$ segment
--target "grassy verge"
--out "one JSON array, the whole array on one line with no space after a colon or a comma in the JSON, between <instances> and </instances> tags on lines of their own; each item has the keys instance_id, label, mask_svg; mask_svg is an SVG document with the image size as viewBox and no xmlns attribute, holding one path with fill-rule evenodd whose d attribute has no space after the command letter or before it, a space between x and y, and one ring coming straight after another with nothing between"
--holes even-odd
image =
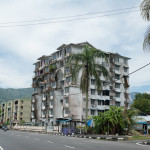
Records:
<instances>
[{"instance_id":1,"label":"grassy verge","mask_svg":"<svg viewBox=\"0 0 150 150\"><path fill-rule=\"evenodd\" d=\"M133 137L129 137L128 141L129 139L129 141L138 140L143 140L150 139L150 135L149 137L143 136L131 136Z\"/></svg>"}]
</instances>

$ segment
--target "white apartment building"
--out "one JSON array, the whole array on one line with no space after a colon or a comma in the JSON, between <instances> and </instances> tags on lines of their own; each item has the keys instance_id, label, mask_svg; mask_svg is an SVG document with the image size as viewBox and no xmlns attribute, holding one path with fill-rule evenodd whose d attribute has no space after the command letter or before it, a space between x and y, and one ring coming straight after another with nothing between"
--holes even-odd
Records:
<instances>
[{"instance_id":1,"label":"white apartment building","mask_svg":"<svg viewBox=\"0 0 150 150\"><path fill-rule=\"evenodd\" d=\"M53 53L49 56L45 56L40 57L36 63L34 63L35 67L33 80L33 84L34 92L32 96L31 117L31 122L42 122L46 121L50 126L54 126L58 120L63 122L65 120L70 120L74 122L83 122L85 119L85 107L86 105L85 94L82 94L79 87L79 79L77 84L72 83L71 74L71 66L67 66L67 57L74 53L78 53L82 52L85 44L94 47L87 42L83 43L73 44L74 43L68 44L64 44L57 48L56 52ZM95 86L95 82L94 78L91 78L89 96L88 115L96 115L100 112L108 110L110 105L114 106L116 105L119 107L129 103L128 95L130 90L125 91L124 86L124 81L121 77L125 76L128 82L129 78L128 79L129 69L128 62L129 58L120 55L116 53L109 53L105 52L108 59L108 62L107 62L101 58L97 58L96 62L101 64L107 68L110 74L110 80L107 82L101 73L98 74L100 78L103 82L103 88L102 92L98 92ZM80 74L79 77L80 80Z\"/></svg>"}]
</instances>

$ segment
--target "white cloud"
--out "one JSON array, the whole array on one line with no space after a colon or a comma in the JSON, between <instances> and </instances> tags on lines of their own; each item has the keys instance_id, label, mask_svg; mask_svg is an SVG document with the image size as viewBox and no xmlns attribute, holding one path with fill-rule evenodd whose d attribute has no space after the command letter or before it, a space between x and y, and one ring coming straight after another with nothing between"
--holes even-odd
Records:
<instances>
[{"instance_id":1,"label":"white cloud","mask_svg":"<svg viewBox=\"0 0 150 150\"><path fill-rule=\"evenodd\" d=\"M142 47L142 43L145 30L147 25L141 17L139 12L135 12L127 14L115 16L105 17L80 21L69 22L52 24L32 26L23 27L5 28L0 28L0 48L3 48L0 50L1 58L0 65L3 69L3 72L1 68L0 75L0 79L1 87L28 87L31 83L32 66L33 62L35 62L37 58L44 54L48 55L55 51L57 47L64 43L69 43L71 42L76 43L85 41L89 41L97 48L108 51L117 52L128 57L132 58L130 61L130 71L133 71L149 62L149 54L143 52ZM127 0L123 2L119 0L114 1L112 0L102 0L104 1L95 0L93 3L93 0L74 1L68 0L50 0L52 1L44 0L16 0L12 1L8 0L2 2L0 6L0 22L4 22L22 20L30 20L44 18L49 18L65 16L88 13L131 7L135 6L139 6L139 2L135 0ZM149 73L150 71L148 67L130 76L130 82L131 86L135 86L150 85ZM10 67L10 63L7 58L4 60L7 54L13 54L11 61L14 65ZM21 72L20 69L24 65L25 71ZM4 58L3 53L6 53ZM12 75L10 78L10 74Z\"/></svg>"},{"instance_id":2,"label":"white cloud","mask_svg":"<svg viewBox=\"0 0 150 150\"><path fill-rule=\"evenodd\" d=\"M17 88L21 88L21 87L25 88L26 87L30 87L31 85L31 81L30 81L32 77L32 73L28 73L24 75L21 70L16 70L13 68L12 70L12 67L15 67L10 64L8 65L6 61L1 59L0 60L0 86L2 87ZM23 65L22 68L23 70Z\"/></svg>"}]
</instances>

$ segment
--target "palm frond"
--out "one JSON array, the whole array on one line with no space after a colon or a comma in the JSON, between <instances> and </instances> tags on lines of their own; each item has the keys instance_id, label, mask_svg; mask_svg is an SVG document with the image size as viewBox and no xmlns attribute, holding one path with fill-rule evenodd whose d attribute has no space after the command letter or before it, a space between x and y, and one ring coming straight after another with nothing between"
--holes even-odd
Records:
<instances>
[{"instance_id":1,"label":"palm frond","mask_svg":"<svg viewBox=\"0 0 150 150\"><path fill-rule=\"evenodd\" d=\"M110 76L109 77L109 73L107 69L103 66L99 64L95 64L96 71L97 69L99 71L103 74L104 78L108 80Z\"/></svg>"},{"instance_id":2,"label":"palm frond","mask_svg":"<svg viewBox=\"0 0 150 150\"><path fill-rule=\"evenodd\" d=\"M150 51L150 26L146 31L143 44L143 49L146 51Z\"/></svg>"},{"instance_id":3,"label":"palm frond","mask_svg":"<svg viewBox=\"0 0 150 150\"><path fill-rule=\"evenodd\" d=\"M150 21L150 0L143 0L143 1L140 6L141 14L143 18L147 21Z\"/></svg>"}]
</instances>

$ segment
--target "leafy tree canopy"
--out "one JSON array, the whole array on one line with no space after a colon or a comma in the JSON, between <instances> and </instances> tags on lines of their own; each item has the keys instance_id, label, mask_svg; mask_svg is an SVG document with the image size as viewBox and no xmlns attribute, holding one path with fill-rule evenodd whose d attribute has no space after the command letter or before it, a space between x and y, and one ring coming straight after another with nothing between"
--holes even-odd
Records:
<instances>
[{"instance_id":1,"label":"leafy tree canopy","mask_svg":"<svg viewBox=\"0 0 150 150\"><path fill-rule=\"evenodd\" d=\"M136 107L135 108L140 110L141 112L146 114L150 113L150 94L144 93L143 94L139 93L135 95L135 99L132 105L132 107Z\"/></svg>"}]
</instances>

